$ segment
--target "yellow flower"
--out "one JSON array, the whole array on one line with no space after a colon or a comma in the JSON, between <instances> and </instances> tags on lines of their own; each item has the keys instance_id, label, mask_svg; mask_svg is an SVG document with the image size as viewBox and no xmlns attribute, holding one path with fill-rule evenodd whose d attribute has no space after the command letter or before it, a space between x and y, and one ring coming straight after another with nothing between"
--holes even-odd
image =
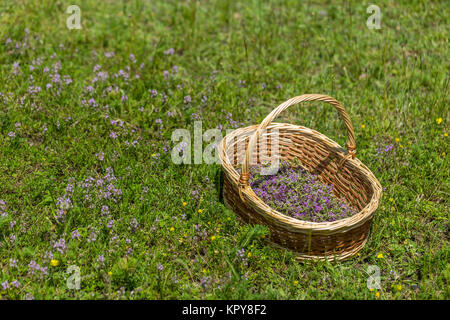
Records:
<instances>
[{"instance_id":1,"label":"yellow flower","mask_svg":"<svg viewBox=\"0 0 450 320\"><path fill-rule=\"evenodd\" d=\"M155 157L157 155L154 153L153 152L152 157Z\"/></svg>"},{"instance_id":2,"label":"yellow flower","mask_svg":"<svg viewBox=\"0 0 450 320\"><path fill-rule=\"evenodd\" d=\"M436 121L436 122L439 126L443 121L443 119L441 118L437 118Z\"/></svg>"},{"instance_id":3,"label":"yellow flower","mask_svg":"<svg viewBox=\"0 0 450 320\"><path fill-rule=\"evenodd\" d=\"M392 202L395 200L391 197L390 199L389 197L389 201Z\"/></svg>"},{"instance_id":4,"label":"yellow flower","mask_svg":"<svg viewBox=\"0 0 450 320\"><path fill-rule=\"evenodd\" d=\"M294 285L298 285L299 282L296 280L294 281L293 282Z\"/></svg>"},{"instance_id":5,"label":"yellow flower","mask_svg":"<svg viewBox=\"0 0 450 320\"><path fill-rule=\"evenodd\" d=\"M398 138L396 138L395 141L398 142L401 140Z\"/></svg>"},{"instance_id":6,"label":"yellow flower","mask_svg":"<svg viewBox=\"0 0 450 320\"><path fill-rule=\"evenodd\" d=\"M362 129L365 129L365 125L363 123L361 126Z\"/></svg>"},{"instance_id":7,"label":"yellow flower","mask_svg":"<svg viewBox=\"0 0 450 320\"><path fill-rule=\"evenodd\" d=\"M214 236L211 236L211 239L212 241L216 239L216 236L212 235Z\"/></svg>"},{"instance_id":8,"label":"yellow flower","mask_svg":"<svg viewBox=\"0 0 450 320\"><path fill-rule=\"evenodd\" d=\"M444 136L447 137L448 137L448 133L444 133Z\"/></svg>"},{"instance_id":9,"label":"yellow flower","mask_svg":"<svg viewBox=\"0 0 450 320\"><path fill-rule=\"evenodd\" d=\"M110 270L108 273L109 276L112 276L112 272Z\"/></svg>"},{"instance_id":10,"label":"yellow flower","mask_svg":"<svg viewBox=\"0 0 450 320\"><path fill-rule=\"evenodd\" d=\"M198 213L202 213L204 211L202 209L198 209Z\"/></svg>"},{"instance_id":11,"label":"yellow flower","mask_svg":"<svg viewBox=\"0 0 450 320\"><path fill-rule=\"evenodd\" d=\"M185 206L187 205L187 202L183 201L185 202L182 202L182 205Z\"/></svg>"},{"instance_id":12,"label":"yellow flower","mask_svg":"<svg viewBox=\"0 0 450 320\"><path fill-rule=\"evenodd\" d=\"M169 230L172 232L173 230L174 232L174 227L171 227Z\"/></svg>"},{"instance_id":13,"label":"yellow flower","mask_svg":"<svg viewBox=\"0 0 450 320\"><path fill-rule=\"evenodd\" d=\"M248 252L248 255L246 256L251 257L251 252Z\"/></svg>"},{"instance_id":14,"label":"yellow flower","mask_svg":"<svg viewBox=\"0 0 450 320\"><path fill-rule=\"evenodd\" d=\"M228 216L227 221L230 221L232 219L229 217Z\"/></svg>"},{"instance_id":15,"label":"yellow flower","mask_svg":"<svg viewBox=\"0 0 450 320\"><path fill-rule=\"evenodd\" d=\"M375 295L378 299L380 296L380 294L378 290Z\"/></svg>"},{"instance_id":16,"label":"yellow flower","mask_svg":"<svg viewBox=\"0 0 450 320\"><path fill-rule=\"evenodd\" d=\"M206 273L206 269L204 267L202 270L202 273Z\"/></svg>"},{"instance_id":17,"label":"yellow flower","mask_svg":"<svg viewBox=\"0 0 450 320\"><path fill-rule=\"evenodd\" d=\"M54 259L53 258L50 262L51 266L56 267L59 265L59 261Z\"/></svg>"},{"instance_id":18,"label":"yellow flower","mask_svg":"<svg viewBox=\"0 0 450 320\"><path fill-rule=\"evenodd\" d=\"M402 290L402 285L397 285L396 288L399 292L400 291Z\"/></svg>"},{"instance_id":19,"label":"yellow flower","mask_svg":"<svg viewBox=\"0 0 450 320\"><path fill-rule=\"evenodd\" d=\"M382 253L379 253L377 256L377 258L382 259L384 257Z\"/></svg>"}]
</instances>

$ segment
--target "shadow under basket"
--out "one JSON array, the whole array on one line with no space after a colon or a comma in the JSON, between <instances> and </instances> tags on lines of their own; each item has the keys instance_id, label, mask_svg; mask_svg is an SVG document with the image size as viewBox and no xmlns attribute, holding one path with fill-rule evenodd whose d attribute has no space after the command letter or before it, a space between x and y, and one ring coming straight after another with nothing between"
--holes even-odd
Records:
<instances>
[{"instance_id":1,"label":"shadow under basket","mask_svg":"<svg viewBox=\"0 0 450 320\"><path fill-rule=\"evenodd\" d=\"M346 111L335 99L325 95L309 94L292 98L274 109L263 121L260 125L237 129L225 136L218 146L218 150L224 176L223 198L226 206L235 212L241 220L247 223L267 226L270 231L270 243L274 246L292 250L299 260L342 260L350 258L363 248L368 238L372 219L381 197L382 189L380 183L369 169L356 158L356 145L353 127ZM275 158L289 161L297 158L304 168L319 178L324 183L334 185L334 191L337 197L345 199L347 203L358 212L353 216L331 222L312 222L299 220L276 211L261 200L253 191L249 184L249 172L250 164L267 163ZM334 105L346 126L348 136L347 151L326 136L314 130L296 125L272 122L280 113L290 106L305 101L322 101Z\"/></svg>"}]
</instances>

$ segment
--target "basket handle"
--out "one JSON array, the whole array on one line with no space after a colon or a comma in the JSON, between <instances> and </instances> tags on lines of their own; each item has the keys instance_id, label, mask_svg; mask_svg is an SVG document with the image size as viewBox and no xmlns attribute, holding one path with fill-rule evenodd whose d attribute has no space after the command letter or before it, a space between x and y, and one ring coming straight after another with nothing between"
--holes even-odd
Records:
<instances>
[{"instance_id":1,"label":"basket handle","mask_svg":"<svg viewBox=\"0 0 450 320\"><path fill-rule=\"evenodd\" d=\"M356 144L354 130L349 116L344 107L336 100L330 96L318 94L305 94L290 99L281 104L270 113L261 123L254 134L250 138L246 152L239 180L239 190L241 195L241 189L247 187L249 184L249 163L251 152L253 149L257 140L262 132L279 114L289 107L298 103L308 101L321 101L326 102L335 107L345 124L347 130L348 140L346 145L348 153L342 160L348 159L350 157L355 158L356 154Z\"/></svg>"}]
</instances>

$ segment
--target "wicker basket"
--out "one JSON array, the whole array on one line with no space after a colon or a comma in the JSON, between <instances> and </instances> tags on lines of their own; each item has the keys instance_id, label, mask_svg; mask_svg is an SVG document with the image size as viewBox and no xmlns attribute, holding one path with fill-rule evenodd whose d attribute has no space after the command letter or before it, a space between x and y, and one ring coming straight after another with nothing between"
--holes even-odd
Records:
<instances>
[{"instance_id":1,"label":"wicker basket","mask_svg":"<svg viewBox=\"0 0 450 320\"><path fill-rule=\"evenodd\" d=\"M295 97L278 106L267 116L259 126L252 126L235 130L226 136L217 147L224 174L224 182L223 195L225 204L239 216L246 223L266 225L270 230L270 244L292 250L299 259L342 260L349 258L361 250L367 240L372 219L379 202L382 192L380 183L369 169L355 157L356 145L353 127L345 108L332 97L316 94L308 94ZM263 163L271 157L271 142L275 131L278 135L278 148L279 159L290 160L297 158L307 170L317 175L322 182L334 185L335 195L342 197L359 212L351 217L335 221L318 223L299 220L282 214L265 204L254 192L249 185L249 171L250 163ZM347 151L321 133L305 127L283 123L271 123L279 114L290 106L305 101L324 101L335 107L345 124L348 136ZM262 148L262 140L266 141L266 148ZM241 173L237 171L242 164Z\"/></svg>"}]
</instances>

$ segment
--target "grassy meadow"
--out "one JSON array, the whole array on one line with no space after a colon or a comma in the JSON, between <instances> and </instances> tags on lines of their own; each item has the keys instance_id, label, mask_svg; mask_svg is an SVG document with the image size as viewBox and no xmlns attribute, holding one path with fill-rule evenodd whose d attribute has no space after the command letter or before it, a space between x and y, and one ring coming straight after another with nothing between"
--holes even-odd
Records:
<instances>
[{"instance_id":1,"label":"grassy meadow","mask_svg":"<svg viewBox=\"0 0 450 320\"><path fill-rule=\"evenodd\" d=\"M366 27L368 1L301 1L297 0L247 1L103 1L1 0L0 5L0 299L448 299L450 295L449 232L449 42L450 8L445 1L376 1L382 13L380 30ZM371 169L383 187L383 197L374 218L368 243L355 258L342 262L298 262L290 251L274 249L265 243L269 230L260 226L242 225L221 200L218 164L174 164L171 159L172 132L177 129L193 130L194 121L201 121L203 130L215 128L226 130L257 124L275 107L289 98L306 93L322 93L334 97L347 108L355 129L358 158ZM343 145L346 140L345 128L334 109L320 102L290 108L277 121L299 124L317 130ZM67 28L68 6L79 5L81 29ZM367 289L369 265L380 267L381 288ZM79 271L79 288L69 285Z\"/></svg>"}]
</instances>

